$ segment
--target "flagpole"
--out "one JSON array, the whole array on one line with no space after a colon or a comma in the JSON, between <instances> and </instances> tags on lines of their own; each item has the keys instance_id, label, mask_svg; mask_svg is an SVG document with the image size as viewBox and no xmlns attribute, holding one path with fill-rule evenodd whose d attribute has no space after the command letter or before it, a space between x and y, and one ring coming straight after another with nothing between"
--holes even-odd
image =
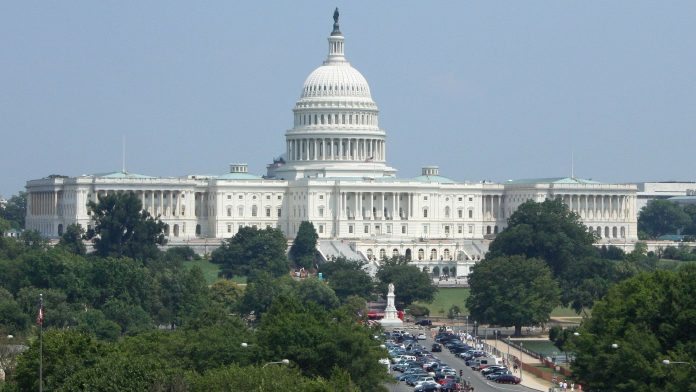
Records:
<instances>
[{"instance_id":1,"label":"flagpole","mask_svg":"<svg viewBox=\"0 0 696 392\"><path fill-rule=\"evenodd\" d=\"M38 319L40 328L40 355L39 378L39 392L43 392L42 363L43 358L42 357L42 340L43 318L43 297L41 293L40 296L39 315Z\"/></svg>"}]
</instances>

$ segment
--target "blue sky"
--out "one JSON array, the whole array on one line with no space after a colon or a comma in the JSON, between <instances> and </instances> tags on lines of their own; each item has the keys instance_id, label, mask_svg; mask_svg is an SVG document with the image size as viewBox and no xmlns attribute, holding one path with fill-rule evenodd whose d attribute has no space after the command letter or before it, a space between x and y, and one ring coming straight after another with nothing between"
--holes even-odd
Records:
<instances>
[{"instance_id":1,"label":"blue sky","mask_svg":"<svg viewBox=\"0 0 696 392\"><path fill-rule=\"evenodd\" d=\"M334 6L339 6L348 60L367 78L380 111L380 125L388 134L387 159L401 177L417 176L422 165L439 164L441 174L458 180L480 181L569 175L573 154L576 175L601 181L696 180L696 1L491 1L438 2L312 1L277 2L89 1L21 1L4 3L0 15L0 166L0 194L8 196L22 189L26 180L54 174L76 175L121 169L121 137L127 140L127 170L150 175L223 174L231 162L249 162L251 172L263 174L267 163L284 151L284 133L292 124L292 109L307 75L325 59Z\"/></svg>"}]
</instances>

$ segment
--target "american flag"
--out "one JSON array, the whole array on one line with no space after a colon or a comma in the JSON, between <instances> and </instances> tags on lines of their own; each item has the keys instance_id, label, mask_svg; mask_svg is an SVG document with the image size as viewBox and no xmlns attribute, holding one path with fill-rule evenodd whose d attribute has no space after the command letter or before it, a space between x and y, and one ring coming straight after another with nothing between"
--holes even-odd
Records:
<instances>
[{"instance_id":1,"label":"american flag","mask_svg":"<svg viewBox=\"0 0 696 392\"><path fill-rule=\"evenodd\" d=\"M44 314L45 316L43 302L42 297L39 306L38 312L36 320L37 325L42 326L44 321Z\"/></svg>"}]
</instances>

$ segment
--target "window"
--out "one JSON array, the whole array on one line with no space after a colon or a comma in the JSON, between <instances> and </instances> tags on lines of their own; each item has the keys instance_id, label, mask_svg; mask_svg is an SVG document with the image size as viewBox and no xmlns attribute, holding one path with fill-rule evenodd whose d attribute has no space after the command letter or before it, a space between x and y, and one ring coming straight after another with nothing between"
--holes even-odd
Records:
<instances>
[{"instance_id":1,"label":"window","mask_svg":"<svg viewBox=\"0 0 696 392\"><path fill-rule=\"evenodd\" d=\"M437 258L437 251L436 249L432 249L431 251L430 260L436 260Z\"/></svg>"},{"instance_id":2,"label":"window","mask_svg":"<svg viewBox=\"0 0 696 392\"><path fill-rule=\"evenodd\" d=\"M429 225L425 224L423 226L423 234L426 235L428 234L428 226Z\"/></svg>"},{"instance_id":3,"label":"window","mask_svg":"<svg viewBox=\"0 0 696 392\"><path fill-rule=\"evenodd\" d=\"M458 211L458 218L463 218L463 211L464 210L460 209Z\"/></svg>"},{"instance_id":4,"label":"window","mask_svg":"<svg viewBox=\"0 0 696 392\"><path fill-rule=\"evenodd\" d=\"M354 227L353 225L349 225L348 228L348 230L349 234L353 234L354 232Z\"/></svg>"},{"instance_id":5,"label":"window","mask_svg":"<svg viewBox=\"0 0 696 392\"><path fill-rule=\"evenodd\" d=\"M281 215L281 208L277 208L277 217L279 217L280 219Z\"/></svg>"},{"instance_id":6,"label":"window","mask_svg":"<svg viewBox=\"0 0 696 392\"><path fill-rule=\"evenodd\" d=\"M450 217L450 208L448 205L445 209L445 217L448 218Z\"/></svg>"},{"instance_id":7,"label":"window","mask_svg":"<svg viewBox=\"0 0 696 392\"><path fill-rule=\"evenodd\" d=\"M270 195L266 195L266 199L269 200L270 200L271 196Z\"/></svg>"},{"instance_id":8,"label":"window","mask_svg":"<svg viewBox=\"0 0 696 392\"><path fill-rule=\"evenodd\" d=\"M232 232L232 225L227 225L227 232L230 233Z\"/></svg>"},{"instance_id":9,"label":"window","mask_svg":"<svg viewBox=\"0 0 696 392\"><path fill-rule=\"evenodd\" d=\"M277 198L278 200L282 200L282 196L280 195L278 195Z\"/></svg>"},{"instance_id":10,"label":"window","mask_svg":"<svg viewBox=\"0 0 696 392\"><path fill-rule=\"evenodd\" d=\"M463 198L462 197L458 197L458 201L461 201L459 202L463 201Z\"/></svg>"},{"instance_id":11,"label":"window","mask_svg":"<svg viewBox=\"0 0 696 392\"><path fill-rule=\"evenodd\" d=\"M423 249L419 249L418 252L418 260L423 260L424 256L424 251Z\"/></svg>"},{"instance_id":12,"label":"window","mask_svg":"<svg viewBox=\"0 0 696 392\"><path fill-rule=\"evenodd\" d=\"M227 199L229 200L233 197L231 195L227 195Z\"/></svg>"},{"instance_id":13,"label":"window","mask_svg":"<svg viewBox=\"0 0 696 392\"><path fill-rule=\"evenodd\" d=\"M324 232L324 225L322 224L320 224L318 228L318 232L319 234L323 234Z\"/></svg>"},{"instance_id":14,"label":"window","mask_svg":"<svg viewBox=\"0 0 696 392\"><path fill-rule=\"evenodd\" d=\"M271 217L271 210L270 208L266 208L266 217Z\"/></svg>"},{"instance_id":15,"label":"window","mask_svg":"<svg viewBox=\"0 0 696 392\"><path fill-rule=\"evenodd\" d=\"M324 199L324 195L322 194L323 195L319 195L319 199L322 200Z\"/></svg>"},{"instance_id":16,"label":"window","mask_svg":"<svg viewBox=\"0 0 696 392\"><path fill-rule=\"evenodd\" d=\"M258 207L254 205L253 207L252 205L252 217L256 217L258 212Z\"/></svg>"},{"instance_id":17,"label":"window","mask_svg":"<svg viewBox=\"0 0 696 392\"><path fill-rule=\"evenodd\" d=\"M227 209L227 215L229 218L232 214L232 209L233 208L229 207Z\"/></svg>"},{"instance_id":18,"label":"window","mask_svg":"<svg viewBox=\"0 0 696 392\"><path fill-rule=\"evenodd\" d=\"M448 225L444 226L444 229L445 235L449 235L450 233L450 227L451 226Z\"/></svg>"},{"instance_id":19,"label":"window","mask_svg":"<svg viewBox=\"0 0 696 392\"><path fill-rule=\"evenodd\" d=\"M402 225L401 228L401 233L403 234L407 234L407 225Z\"/></svg>"},{"instance_id":20,"label":"window","mask_svg":"<svg viewBox=\"0 0 696 392\"><path fill-rule=\"evenodd\" d=\"M244 208L245 207L241 206L239 207L238 208L238 216L241 217L244 215Z\"/></svg>"},{"instance_id":21,"label":"window","mask_svg":"<svg viewBox=\"0 0 696 392\"><path fill-rule=\"evenodd\" d=\"M428 216L428 210L429 209L425 208L423 210L423 218L427 218Z\"/></svg>"},{"instance_id":22,"label":"window","mask_svg":"<svg viewBox=\"0 0 696 392\"><path fill-rule=\"evenodd\" d=\"M428 200L428 196L423 196L423 200L426 201Z\"/></svg>"},{"instance_id":23,"label":"window","mask_svg":"<svg viewBox=\"0 0 696 392\"><path fill-rule=\"evenodd\" d=\"M386 227L386 232L387 234L391 234L392 232L392 226L391 224L387 224Z\"/></svg>"},{"instance_id":24,"label":"window","mask_svg":"<svg viewBox=\"0 0 696 392\"><path fill-rule=\"evenodd\" d=\"M458 225L458 234L463 234L463 225Z\"/></svg>"},{"instance_id":25,"label":"window","mask_svg":"<svg viewBox=\"0 0 696 392\"><path fill-rule=\"evenodd\" d=\"M243 199L243 195L239 195L238 197L241 201Z\"/></svg>"},{"instance_id":26,"label":"window","mask_svg":"<svg viewBox=\"0 0 696 392\"><path fill-rule=\"evenodd\" d=\"M386 257L386 250L384 249L380 249L379 254L380 259L385 259Z\"/></svg>"},{"instance_id":27,"label":"window","mask_svg":"<svg viewBox=\"0 0 696 392\"><path fill-rule=\"evenodd\" d=\"M468 216L469 218L473 218L473 211L474 210L470 209L468 211Z\"/></svg>"},{"instance_id":28,"label":"window","mask_svg":"<svg viewBox=\"0 0 696 392\"><path fill-rule=\"evenodd\" d=\"M364 225L364 232L365 234L369 234L369 225Z\"/></svg>"},{"instance_id":29,"label":"window","mask_svg":"<svg viewBox=\"0 0 696 392\"><path fill-rule=\"evenodd\" d=\"M473 234L473 232L474 226L472 225L468 225L468 232L469 234Z\"/></svg>"},{"instance_id":30,"label":"window","mask_svg":"<svg viewBox=\"0 0 696 392\"><path fill-rule=\"evenodd\" d=\"M469 197L468 200L468 201L472 202L473 201L473 197Z\"/></svg>"},{"instance_id":31,"label":"window","mask_svg":"<svg viewBox=\"0 0 696 392\"><path fill-rule=\"evenodd\" d=\"M325 216L324 215L324 209L323 207L319 207L318 211L318 215L321 217Z\"/></svg>"},{"instance_id":32,"label":"window","mask_svg":"<svg viewBox=\"0 0 696 392\"><path fill-rule=\"evenodd\" d=\"M392 251L392 257L398 257L399 255L399 253L398 249L394 248Z\"/></svg>"}]
</instances>

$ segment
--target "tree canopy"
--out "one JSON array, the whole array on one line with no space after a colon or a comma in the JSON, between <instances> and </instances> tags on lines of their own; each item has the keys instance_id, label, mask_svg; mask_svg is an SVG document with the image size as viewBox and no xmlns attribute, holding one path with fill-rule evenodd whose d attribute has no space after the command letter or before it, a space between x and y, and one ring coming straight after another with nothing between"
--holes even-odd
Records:
<instances>
[{"instance_id":1,"label":"tree canopy","mask_svg":"<svg viewBox=\"0 0 696 392\"><path fill-rule=\"evenodd\" d=\"M506 255L523 255L529 258L538 258L543 260L548 264L555 276L562 276L568 267L581 258L595 255L596 251L593 245L596 237L585 227L577 214L573 212L559 199L548 199L540 203L529 201L521 204L508 220L508 227L496 236L490 245L486 258L493 258Z\"/></svg>"},{"instance_id":2,"label":"tree canopy","mask_svg":"<svg viewBox=\"0 0 696 392\"><path fill-rule=\"evenodd\" d=\"M637 275L613 286L605 298L594 306L592 316L583 322L578 331L579 335L570 339L577 355L573 365L574 373L585 389L623 392L632 391L684 391L696 388L692 367L696 353L696 276L696 265L687 265L676 271L656 271ZM693 363L691 366L682 364L664 365L664 359Z\"/></svg>"},{"instance_id":3,"label":"tree canopy","mask_svg":"<svg viewBox=\"0 0 696 392\"><path fill-rule=\"evenodd\" d=\"M318 239L318 235L312 223L308 221L302 221L300 225L297 233L289 252L290 258L297 267L312 268L316 252L316 247Z\"/></svg>"},{"instance_id":4,"label":"tree canopy","mask_svg":"<svg viewBox=\"0 0 696 392\"><path fill-rule=\"evenodd\" d=\"M260 271L264 271L276 277L289 273L289 264L286 254L287 242L282 232L278 229L269 228L259 229L252 227L243 227L232 237L224 241L222 245L211 254L211 262L221 265L221 275L227 277L238 276L250 276Z\"/></svg>"},{"instance_id":5,"label":"tree canopy","mask_svg":"<svg viewBox=\"0 0 696 392\"><path fill-rule=\"evenodd\" d=\"M83 241L83 239L85 232L81 225L77 224L71 224L66 227L65 231L61 237L59 241L58 245L73 253L80 255L86 254L86 247Z\"/></svg>"},{"instance_id":6,"label":"tree canopy","mask_svg":"<svg viewBox=\"0 0 696 392\"><path fill-rule=\"evenodd\" d=\"M523 256L510 256L483 260L474 266L469 277L470 295L466 301L471 317L480 321L505 326L515 326L515 335L520 335L522 326L543 323L547 321L551 312L560 302L559 296L560 292L557 282L553 278L550 269L541 259L527 259Z\"/></svg>"},{"instance_id":7,"label":"tree canopy","mask_svg":"<svg viewBox=\"0 0 696 392\"><path fill-rule=\"evenodd\" d=\"M4 206L0 204L0 222L3 221L7 222L11 228L21 230L25 228L25 221L27 206L27 192L19 192L18 194L11 197ZM0 232L3 230L0 226Z\"/></svg>"},{"instance_id":8,"label":"tree canopy","mask_svg":"<svg viewBox=\"0 0 696 392\"><path fill-rule=\"evenodd\" d=\"M656 238L662 235L671 234L696 234L696 232L692 232L695 223L692 219L696 214L696 206L687 206L683 207L676 203L666 200L661 200L658 199L649 201L647 205L640 210L638 218L638 229L641 236L649 238Z\"/></svg>"},{"instance_id":9,"label":"tree canopy","mask_svg":"<svg viewBox=\"0 0 696 392\"><path fill-rule=\"evenodd\" d=\"M365 262L358 260L348 260L343 257L340 257L335 260L323 263L319 267L319 271L328 282L330 287L334 290L337 296L343 301L352 296L359 296L369 301L373 296L374 286L372 279L364 269Z\"/></svg>"},{"instance_id":10,"label":"tree canopy","mask_svg":"<svg viewBox=\"0 0 696 392\"><path fill-rule=\"evenodd\" d=\"M141 200L133 192L126 192L99 196L98 203L89 200L88 207L95 224L94 229L87 233L87 238L92 239L96 253L101 256L129 257L140 260L157 258L158 250L157 246L165 244L166 240L164 234L165 224L158 219L152 218L147 211L142 210Z\"/></svg>"},{"instance_id":11,"label":"tree canopy","mask_svg":"<svg viewBox=\"0 0 696 392\"><path fill-rule=\"evenodd\" d=\"M403 307L407 306L416 301L432 302L437 289L433 284L432 279L428 273L421 271L418 267L409 264L408 260L401 258L395 258L388 260L384 260L377 272L376 276L379 281L378 290L386 297L389 283L393 283L395 287L395 302Z\"/></svg>"}]
</instances>

